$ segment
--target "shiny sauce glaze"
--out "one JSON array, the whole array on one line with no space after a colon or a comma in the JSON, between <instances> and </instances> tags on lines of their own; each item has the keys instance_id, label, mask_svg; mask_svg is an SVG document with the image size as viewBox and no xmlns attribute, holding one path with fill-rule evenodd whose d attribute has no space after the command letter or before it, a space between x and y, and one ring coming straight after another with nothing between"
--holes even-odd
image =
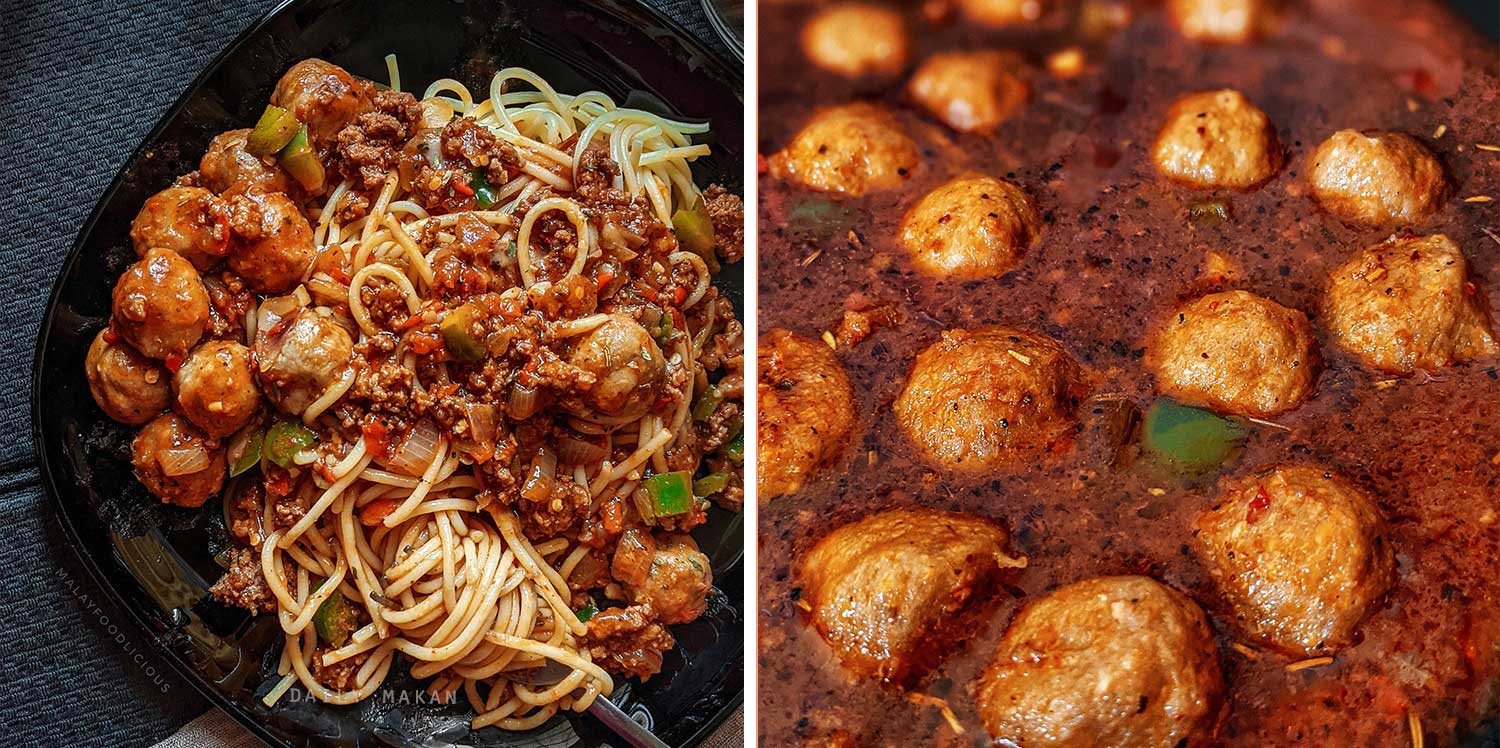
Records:
<instances>
[{"instance_id":1,"label":"shiny sauce glaze","mask_svg":"<svg viewBox=\"0 0 1500 748\"><path fill-rule=\"evenodd\" d=\"M842 457L794 493L763 503L760 518L760 734L763 745L953 746L991 743L976 714L972 686L1020 603L1063 585L1098 575L1147 574L1187 593L1210 613L1231 695L1218 739L1225 746L1402 746L1411 744L1411 714L1419 721L1427 745L1489 745L1500 726L1500 373L1493 358L1402 378L1375 372L1331 345L1318 313L1330 271L1392 230L1345 225L1308 196L1306 155L1336 129L1380 128L1410 133L1439 156L1453 185L1440 211L1414 228L1420 234L1446 233L1462 248L1493 314L1500 305L1500 202L1464 199L1500 195L1500 154L1475 146L1500 143L1500 56L1493 47L1433 4L1405 2L1291 2L1253 44L1213 46L1182 39L1156 5L1124 7L1129 22L1115 32L1086 39L1074 9L1053 8L1032 24L997 31L928 17L934 6L904 8L912 45L907 73L894 79L847 79L816 70L800 53L797 36L815 5L761 4L760 151L778 152L817 107L861 99L887 103L922 149L922 164L902 188L850 198L820 195L763 174L759 185L760 331L783 327L815 340L837 327L845 311L893 303L903 321L835 352L854 385L857 425ZM1056 338L1090 371L1097 392L1123 395L1145 409L1157 396L1143 356L1154 327L1179 303L1204 292L1200 276L1210 250L1222 253L1242 270L1230 287L1252 291L1310 315L1327 363L1308 402L1268 424L1249 423L1245 447L1216 472L1187 478L1137 460L1109 467L1078 445L1027 467L966 475L933 469L903 434L891 409L913 359L945 329L1003 323ZM1396 584L1347 648L1326 665L1288 671L1294 659L1237 643L1206 572L1190 549L1193 519L1214 503L1220 478L1283 462L1313 462L1340 470L1371 492L1390 521L1397 562ZM828 530L882 509L914 505L967 512L1001 521L1030 564L1008 578L966 640L949 644L943 663L908 692L846 675L799 608L799 560ZM1003 277L941 282L917 273L897 237L902 216L922 194L969 170L1009 178L1034 195L1044 216L1040 241ZM1167 182L1152 169L1149 148L1171 102L1184 93L1236 87L1267 112L1288 160L1266 184L1248 192L1200 191ZM1029 99L991 135L957 134L905 100L905 76L933 52L984 45L1016 50L1028 60ZM799 205L832 199L851 225L828 236L799 224ZM1067 81L1046 72L1046 55L1073 44L1085 49L1087 68ZM1191 221L1191 207L1209 198L1227 202L1228 221ZM934 695L951 706L962 736L933 707L910 694Z\"/></svg>"}]
</instances>

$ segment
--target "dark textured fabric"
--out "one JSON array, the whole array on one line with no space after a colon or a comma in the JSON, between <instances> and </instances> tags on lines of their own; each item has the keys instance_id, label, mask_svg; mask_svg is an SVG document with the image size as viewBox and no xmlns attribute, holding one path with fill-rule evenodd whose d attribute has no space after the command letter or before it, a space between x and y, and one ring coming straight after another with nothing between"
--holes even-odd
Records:
<instances>
[{"instance_id":1,"label":"dark textured fabric","mask_svg":"<svg viewBox=\"0 0 1500 748\"><path fill-rule=\"evenodd\" d=\"M25 746L146 746L162 739L207 708L207 703L166 665L154 659L79 564L39 486L28 425L32 349L48 292L79 226L134 147L193 77L246 26L276 3L270 0L165 2L142 0L94 3L71 0L0 0L0 152L4 153L0 222L0 328L6 355L0 358L0 420L9 431L0 441L0 526L6 530L0 549L0 596L6 632L0 639L0 723L7 743ZM711 36L697 0L652 0L659 7L702 38Z\"/></svg>"}]
</instances>

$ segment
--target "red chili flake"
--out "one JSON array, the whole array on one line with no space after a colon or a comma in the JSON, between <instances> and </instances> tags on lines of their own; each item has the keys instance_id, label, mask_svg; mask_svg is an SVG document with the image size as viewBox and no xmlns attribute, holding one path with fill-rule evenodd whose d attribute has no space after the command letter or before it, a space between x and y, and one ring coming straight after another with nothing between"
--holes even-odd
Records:
<instances>
[{"instance_id":1,"label":"red chili flake","mask_svg":"<svg viewBox=\"0 0 1500 748\"><path fill-rule=\"evenodd\" d=\"M336 280L346 285L350 282L350 278L346 271L342 265L335 265L330 271L330 275Z\"/></svg>"},{"instance_id":2,"label":"red chili flake","mask_svg":"<svg viewBox=\"0 0 1500 748\"><path fill-rule=\"evenodd\" d=\"M121 338L118 332L111 326L106 328L103 336L105 341L110 344L115 344L119 342Z\"/></svg>"},{"instance_id":3,"label":"red chili flake","mask_svg":"<svg viewBox=\"0 0 1500 748\"><path fill-rule=\"evenodd\" d=\"M450 186L457 192L466 196L473 196L475 193L474 189L460 178L450 182Z\"/></svg>"},{"instance_id":4,"label":"red chili flake","mask_svg":"<svg viewBox=\"0 0 1500 748\"><path fill-rule=\"evenodd\" d=\"M412 329L421 325L426 320L420 311L409 316L398 328L403 331Z\"/></svg>"},{"instance_id":5,"label":"red chili flake","mask_svg":"<svg viewBox=\"0 0 1500 748\"><path fill-rule=\"evenodd\" d=\"M387 427L379 420L371 419L362 426L361 430L368 449L374 454L383 458L388 457L387 450L389 446L388 438L389 434Z\"/></svg>"},{"instance_id":6,"label":"red chili flake","mask_svg":"<svg viewBox=\"0 0 1500 748\"><path fill-rule=\"evenodd\" d=\"M681 286L674 288L673 293L674 304L679 306L684 302L688 295L687 290Z\"/></svg>"},{"instance_id":7,"label":"red chili flake","mask_svg":"<svg viewBox=\"0 0 1500 748\"><path fill-rule=\"evenodd\" d=\"M602 293L615 278L615 274L608 270L601 270L595 278L598 293Z\"/></svg>"},{"instance_id":8,"label":"red chili flake","mask_svg":"<svg viewBox=\"0 0 1500 748\"><path fill-rule=\"evenodd\" d=\"M1246 519L1246 524L1253 524L1258 521L1265 511L1269 509L1271 501L1271 497L1266 488L1263 486L1257 486L1257 492L1254 498L1250 502L1247 510Z\"/></svg>"},{"instance_id":9,"label":"red chili flake","mask_svg":"<svg viewBox=\"0 0 1500 748\"><path fill-rule=\"evenodd\" d=\"M441 338L435 333L420 331L409 334L409 344L411 349L419 355L427 355L444 347Z\"/></svg>"},{"instance_id":10,"label":"red chili flake","mask_svg":"<svg viewBox=\"0 0 1500 748\"><path fill-rule=\"evenodd\" d=\"M616 496L605 502L601 508L599 515L602 524L606 532L612 535L622 533L625 519L625 509L623 497Z\"/></svg>"},{"instance_id":11,"label":"red chili flake","mask_svg":"<svg viewBox=\"0 0 1500 748\"><path fill-rule=\"evenodd\" d=\"M380 498L372 501L359 509L359 520L361 525L368 527L374 527L382 524L385 518L401 505L402 500L394 498Z\"/></svg>"},{"instance_id":12,"label":"red chili flake","mask_svg":"<svg viewBox=\"0 0 1500 748\"><path fill-rule=\"evenodd\" d=\"M1472 297L1476 295L1478 291L1476 284L1471 281L1466 281L1463 289L1465 297Z\"/></svg>"},{"instance_id":13,"label":"red chili flake","mask_svg":"<svg viewBox=\"0 0 1500 748\"><path fill-rule=\"evenodd\" d=\"M167 354L164 362L167 369L174 374L180 369L183 363L183 356L177 353Z\"/></svg>"},{"instance_id":14,"label":"red chili flake","mask_svg":"<svg viewBox=\"0 0 1500 748\"><path fill-rule=\"evenodd\" d=\"M266 492L272 496L284 496L288 495L292 487L290 476L286 471L278 468L273 468L274 472L274 476L268 476L265 482Z\"/></svg>"}]
</instances>

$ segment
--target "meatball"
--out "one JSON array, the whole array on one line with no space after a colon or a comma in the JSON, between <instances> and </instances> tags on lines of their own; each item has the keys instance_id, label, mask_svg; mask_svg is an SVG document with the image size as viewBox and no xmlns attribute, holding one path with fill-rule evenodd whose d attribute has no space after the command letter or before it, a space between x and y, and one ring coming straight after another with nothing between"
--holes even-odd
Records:
<instances>
[{"instance_id":1,"label":"meatball","mask_svg":"<svg viewBox=\"0 0 1500 748\"><path fill-rule=\"evenodd\" d=\"M1083 371L1067 352L1052 339L1006 327L990 327L973 330L950 330L918 355L893 409L902 428L930 460L949 470L974 472L1014 463L1048 452L1075 428L1077 404L1089 394Z\"/></svg>"},{"instance_id":2,"label":"meatball","mask_svg":"<svg viewBox=\"0 0 1500 748\"><path fill-rule=\"evenodd\" d=\"M805 125L784 150L769 158L769 169L774 177L816 190L859 196L865 192L899 187L921 162L918 147L888 110L863 102L824 109Z\"/></svg>"},{"instance_id":3,"label":"meatball","mask_svg":"<svg viewBox=\"0 0 1500 748\"><path fill-rule=\"evenodd\" d=\"M230 228L239 240L231 249L228 261L231 270L243 278L250 287L260 293L272 294L287 292L299 284L316 256L311 226L296 204L283 193L264 191L258 187L228 198L228 212Z\"/></svg>"},{"instance_id":4,"label":"meatball","mask_svg":"<svg viewBox=\"0 0 1500 748\"><path fill-rule=\"evenodd\" d=\"M208 441L207 437L186 419L173 413L166 413L159 416L144 426L132 442L132 461L136 478L153 494L167 503L188 508L199 507L220 489L226 474L226 460L222 449Z\"/></svg>"},{"instance_id":5,"label":"meatball","mask_svg":"<svg viewBox=\"0 0 1500 748\"><path fill-rule=\"evenodd\" d=\"M1352 642L1356 629L1394 582L1394 560L1386 523L1374 501L1352 483L1320 467L1290 465L1227 482L1213 509L1200 515L1195 524L1196 551L1213 578L1238 627L1251 639L1300 657L1329 652Z\"/></svg>"},{"instance_id":6,"label":"meatball","mask_svg":"<svg viewBox=\"0 0 1500 748\"><path fill-rule=\"evenodd\" d=\"M249 154L245 149L250 129L240 129L223 133L213 139L201 160L199 170L202 184L214 192L223 195L235 194L251 187L260 187L269 192L291 192L294 184L284 170L278 165L273 157L259 157Z\"/></svg>"},{"instance_id":7,"label":"meatball","mask_svg":"<svg viewBox=\"0 0 1500 748\"><path fill-rule=\"evenodd\" d=\"M1470 277L1465 256L1446 235L1438 235L1395 239L1370 247L1333 271L1326 294L1323 318L1336 343L1374 368L1407 375L1421 369L1439 369L1459 362L1500 355L1484 294Z\"/></svg>"},{"instance_id":8,"label":"meatball","mask_svg":"<svg viewBox=\"0 0 1500 748\"><path fill-rule=\"evenodd\" d=\"M1418 141L1404 134L1389 132L1342 130L1321 143L1311 154L1308 176L1314 195L1323 207L1346 221L1378 226L1416 223L1431 215L1439 206L1445 187L1444 170L1435 156Z\"/></svg>"},{"instance_id":9,"label":"meatball","mask_svg":"<svg viewBox=\"0 0 1500 748\"><path fill-rule=\"evenodd\" d=\"M348 332L334 320L305 307L292 313L289 321L284 320L259 337L255 345L254 358L258 365L257 371L258 379L267 398L280 409L290 414L299 415L347 372L352 355L353 344Z\"/></svg>"},{"instance_id":10,"label":"meatball","mask_svg":"<svg viewBox=\"0 0 1500 748\"><path fill-rule=\"evenodd\" d=\"M643 530L633 528L622 534L611 564L612 576L624 584L632 604L649 606L657 620L668 625L687 623L697 619L707 608L707 596L712 585L712 574L707 556L701 552L693 539L685 534L666 535L658 539Z\"/></svg>"},{"instance_id":11,"label":"meatball","mask_svg":"<svg viewBox=\"0 0 1500 748\"><path fill-rule=\"evenodd\" d=\"M960 132L989 133L1018 109L1028 96L1028 86L1012 72L1020 67L1020 59L1014 55L994 50L939 52L921 65L911 78L907 90L909 97L952 128Z\"/></svg>"},{"instance_id":12,"label":"meatball","mask_svg":"<svg viewBox=\"0 0 1500 748\"><path fill-rule=\"evenodd\" d=\"M958 5L965 17L984 26L999 27L1034 22L1042 16L1044 4L1041 0L958 0Z\"/></svg>"},{"instance_id":13,"label":"meatball","mask_svg":"<svg viewBox=\"0 0 1500 748\"><path fill-rule=\"evenodd\" d=\"M823 343L804 338L782 329L773 329L762 335L758 343L759 379L757 390L759 406L757 488L762 501L797 491L815 471L835 459L849 440L854 426L854 400L850 381L832 351Z\"/></svg>"},{"instance_id":14,"label":"meatball","mask_svg":"<svg viewBox=\"0 0 1500 748\"><path fill-rule=\"evenodd\" d=\"M901 239L919 270L933 276L965 279L1001 275L1014 267L1022 254L1039 236L1042 219L1033 200L1018 185L989 176L971 175L958 178L940 186L923 197L904 217L901 227Z\"/></svg>"},{"instance_id":15,"label":"meatball","mask_svg":"<svg viewBox=\"0 0 1500 748\"><path fill-rule=\"evenodd\" d=\"M664 355L658 345L645 328L629 316L614 314L600 326L580 337L570 356L572 364L594 375L596 381L583 397L588 407L601 414L628 418L638 416L648 411L661 394L666 372Z\"/></svg>"},{"instance_id":16,"label":"meatball","mask_svg":"<svg viewBox=\"0 0 1500 748\"><path fill-rule=\"evenodd\" d=\"M85 372L90 391L95 401L108 417L118 422L133 425L143 424L169 407L171 394L168 373L160 365L137 352L120 340L110 330L104 329L96 336L86 355Z\"/></svg>"},{"instance_id":17,"label":"meatball","mask_svg":"<svg viewBox=\"0 0 1500 748\"><path fill-rule=\"evenodd\" d=\"M122 274L112 293L113 327L136 350L152 358L182 357L197 343L209 323L210 311L208 294L198 272L185 258L167 249L154 248Z\"/></svg>"},{"instance_id":18,"label":"meatball","mask_svg":"<svg viewBox=\"0 0 1500 748\"><path fill-rule=\"evenodd\" d=\"M888 76L899 74L906 65L908 50L907 34L900 12L886 7L860 2L847 2L826 6L808 21L801 33L802 52L814 65L836 74L849 77L872 75Z\"/></svg>"},{"instance_id":19,"label":"meatball","mask_svg":"<svg viewBox=\"0 0 1500 748\"><path fill-rule=\"evenodd\" d=\"M194 349L176 373L173 382L176 392L177 410L211 437L223 437L234 433L250 422L259 411L261 400L252 372L249 349L240 343L221 340L206 342Z\"/></svg>"},{"instance_id":20,"label":"meatball","mask_svg":"<svg viewBox=\"0 0 1500 748\"><path fill-rule=\"evenodd\" d=\"M999 525L982 518L922 508L883 511L832 531L820 540L802 560L802 599L810 605L811 623L849 670L859 677L874 677L900 684L919 677L938 662L943 644L962 634L964 624L997 585L1002 570L1025 566L1025 560L1009 555L1007 534Z\"/></svg>"},{"instance_id":21,"label":"meatball","mask_svg":"<svg viewBox=\"0 0 1500 748\"><path fill-rule=\"evenodd\" d=\"M1167 13L1183 37L1209 42L1226 43L1242 43L1251 40L1262 11L1262 0L1167 0Z\"/></svg>"},{"instance_id":22,"label":"meatball","mask_svg":"<svg viewBox=\"0 0 1500 748\"><path fill-rule=\"evenodd\" d=\"M332 143L340 131L357 117L373 108L373 88L369 82L356 78L341 67L319 59L307 59L293 65L279 80L271 98L271 103L289 110L302 123L307 126L309 135L315 145L322 147Z\"/></svg>"},{"instance_id":23,"label":"meatball","mask_svg":"<svg viewBox=\"0 0 1500 748\"><path fill-rule=\"evenodd\" d=\"M1228 291L1204 296L1180 306L1153 340L1148 360L1162 391L1182 401L1241 416L1268 417L1296 408L1309 396L1315 385L1320 361L1309 320L1301 311L1287 308L1272 301L1244 291Z\"/></svg>"},{"instance_id":24,"label":"meatball","mask_svg":"<svg viewBox=\"0 0 1500 748\"><path fill-rule=\"evenodd\" d=\"M1157 169L1166 176L1195 187L1248 189L1272 177L1281 163L1281 150L1273 127L1264 113L1237 91L1229 89L1187 95L1173 104L1153 147L1152 158Z\"/></svg>"},{"instance_id":25,"label":"meatball","mask_svg":"<svg viewBox=\"0 0 1500 748\"><path fill-rule=\"evenodd\" d=\"M210 191L199 187L170 187L148 198L132 223L130 236L137 255L143 257L151 248L164 248L178 253L200 270L209 270L227 253L230 236L224 203Z\"/></svg>"},{"instance_id":26,"label":"meatball","mask_svg":"<svg viewBox=\"0 0 1500 748\"><path fill-rule=\"evenodd\" d=\"M1200 608L1184 595L1144 576L1094 578L1063 587L1027 604L1009 625L990 664L980 677L976 695L980 719L999 744L1043 748L1093 748L1097 746L1128 746L1132 748L1199 748L1211 744L1224 701L1225 687L1211 630Z\"/></svg>"}]
</instances>

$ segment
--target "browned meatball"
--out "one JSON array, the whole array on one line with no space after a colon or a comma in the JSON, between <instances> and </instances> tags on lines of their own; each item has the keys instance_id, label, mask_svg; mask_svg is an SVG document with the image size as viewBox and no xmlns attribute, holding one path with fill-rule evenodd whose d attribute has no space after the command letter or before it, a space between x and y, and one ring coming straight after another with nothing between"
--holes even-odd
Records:
<instances>
[{"instance_id":1,"label":"browned meatball","mask_svg":"<svg viewBox=\"0 0 1500 748\"><path fill-rule=\"evenodd\" d=\"M999 744L1034 748L1096 748L1103 746L1138 748L1200 748L1211 744L1224 700L1225 687L1211 630L1200 608L1183 595L1148 577L1127 576L1095 578L1062 587L1026 605L1010 624L978 686L976 695L980 719Z\"/></svg>"},{"instance_id":2,"label":"browned meatball","mask_svg":"<svg viewBox=\"0 0 1500 748\"><path fill-rule=\"evenodd\" d=\"M137 479L153 494L167 503L188 508L199 507L220 489L226 473L226 460L222 449L210 443L202 433L186 419L173 413L166 413L145 424L132 443L132 459Z\"/></svg>"},{"instance_id":3,"label":"browned meatball","mask_svg":"<svg viewBox=\"0 0 1500 748\"><path fill-rule=\"evenodd\" d=\"M283 411L298 415L346 374L352 355L353 344L348 332L335 321L313 310L304 308L293 312L291 322L277 324L272 331L262 333L256 341L254 359L258 364L257 375L267 399Z\"/></svg>"},{"instance_id":4,"label":"browned meatball","mask_svg":"<svg viewBox=\"0 0 1500 748\"><path fill-rule=\"evenodd\" d=\"M603 415L630 418L647 412L660 396L666 373L664 356L659 346L644 327L628 316L615 314L598 327L579 338L569 360L574 365L594 375L597 380L584 396L586 406Z\"/></svg>"},{"instance_id":5,"label":"browned meatball","mask_svg":"<svg viewBox=\"0 0 1500 748\"><path fill-rule=\"evenodd\" d=\"M650 606L657 620L667 624L687 623L697 619L707 609L707 596L712 584L712 574L707 556L702 553L693 539L685 534L673 534L655 538L643 530L631 529L622 535L611 563L612 576L624 584L633 604Z\"/></svg>"},{"instance_id":6,"label":"browned meatball","mask_svg":"<svg viewBox=\"0 0 1500 748\"><path fill-rule=\"evenodd\" d=\"M143 257L149 249L161 247L180 254L200 270L207 270L217 263L228 251L229 238L228 222L224 203L210 191L197 187L171 187L148 198L132 223L130 235L137 255Z\"/></svg>"},{"instance_id":7,"label":"browned meatball","mask_svg":"<svg viewBox=\"0 0 1500 748\"><path fill-rule=\"evenodd\" d=\"M1320 467L1290 465L1228 481L1213 509L1201 515L1195 524L1196 549L1243 632L1256 641L1300 657L1329 652L1351 643L1356 629L1394 582L1394 561L1385 521L1375 503L1351 482Z\"/></svg>"},{"instance_id":8,"label":"browned meatball","mask_svg":"<svg viewBox=\"0 0 1500 748\"><path fill-rule=\"evenodd\" d=\"M1018 70L1021 64L1019 56L995 50L939 52L926 60L912 76L907 89L909 97L956 131L988 134L1020 107L1028 95L1028 86L1013 71Z\"/></svg>"},{"instance_id":9,"label":"browned meatball","mask_svg":"<svg viewBox=\"0 0 1500 748\"><path fill-rule=\"evenodd\" d=\"M260 187L269 192L288 192L294 189L293 182L272 156L256 157L245 150L250 129L240 129L223 133L213 139L201 160L199 170L203 185L214 192L223 195L235 194L251 187Z\"/></svg>"},{"instance_id":10,"label":"browned meatball","mask_svg":"<svg viewBox=\"0 0 1500 748\"><path fill-rule=\"evenodd\" d=\"M1263 0L1167 0L1167 11L1170 18L1181 34L1187 38L1220 43L1241 43L1251 40L1263 11Z\"/></svg>"},{"instance_id":11,"label":"browned meatball","mask_svg":"<svg viewBox=\"0 0 1500 748\"><path fill-rule=\"evenodd\" d=\"M947 469L974 472L1035 457L1056 446L1075 427L1077 404L1089 393L1083 370L1057 342L1035 334L1005 327L989 327L972 330L950 330L918 355L894 407L900 426L930 460Z\"/></svg>"},{"instance_id":12,"label":"browned meatball","mask_svg":"<svg viewBox=\"0 0 1500 748\"><path fill-rule=\"evenodd\" d=\"M296 204L283 193L266 192L259 188L252 188L228 199L228 212L230 227L238 240L231 249L228 262L231 269L245 280L248 285L257 292L270 294L286 292L300 283L316 255L311 226Z\"/></svg>"},{"instance_id":13,"label":"browned meatball","mask_svg":"<svg viewBox=\"0 0 1500 748\"><path fill-rule=\"evenodd\" d=\"M988 519L922 508L884 511L836 529L818 541L802 562L802 597L810 606L811 622L847 668L859 677L873 677L901 683L922 675L944 655L941 645L961 634L963 621L997 584L1001 570L1025 566L1025 560L1009 555L1007 532Z\"/></svg>"},{"instance_id":14,"label":"browned meatball","mask_svg":"<svg viewBox=\"0 0 1500 748\"><path fill-rule=\"evenodd\" d=\"M148 251L144 258L130 266L121 276L113 291L113 328L138 351L152 358L182 357L198 342L209 322L209 297L198 272L186 259L167 249L156 248Z\"/></svg>"},{"instance_id":15,"label":"browned meatball","mask_svg":"<svg viewBox=\"0 0 1500 748\"><path fill-rule=\"evenodd\" d=\"M815 471L836 458L849 440L854 424L853 391L847 375L826 344L801 337L782 329L772 329L761 336L758 345L759 378L758 389L758 455L757 486L759 499L764 501L797 491Z\"/></svg>"},{"instance_id":16,"label":"browned meatball","mask_svg":"<svg viewBox=\"0 0 1500 748\"><path fill-rule=\"evenodd\" d=\"M1433 214L1439 206L1445 187L1444 170L1434 155L1418 141L1404 134L1390 132L1342 130L1321 143L1309 157L1308 177L1314 195L1326 210L1350 222L1372 225L1414 224Z\"/></svg>"},{"instance_id":17,"label":"browned meatball","mask_svg":"<svg viewBox=\"0 0 1500 748\"><path fill-rule=\"evenodd\" d=\"M1237 91L1231 88L1188 95L1178 100L1170 109L1153 147L1153 161L1159 171L1168 177L1196 187L1247 189L1273 177L1281 162L1281 150L1273 127L1264 113Z\"/></svg>"},{"instance_id":18,"label":"browned meatball","mask_svg":"<svg viewBox=\"0 0 1500 748\"><path fill-rule=\"evenodd\" d=\"M1304 314L1243 290L1206 295L1180 306L1153 339L1148 361L1162 391L1182 401L1241 416L1268 417L1296 408L1310 395L1316 383L1320 360L1309 321Z\"/></svg>"},{"instance_id":19,"label":"browned meatball","mask_svg":"<svg viewBox=\"0 0 1500 748\"><path fill-rule=\"evenodd\" d=\"M1034 22L1042 16L1045 3L1041 0L957 0L958 7L967 18L984 26L999 27Z\"/></svg>"},{"instance_id":20,"label":"browned meatball","mask_svg":"<svg viewBox=\"0 0 1500 748\"><path fill-rule=\"evenodd\" d=\"M1003 274L1013 268L1022 254L1039 236L1042 218L1033 200L1018 185L989 176L971 175L952 180L924 196L904 217L901 227L901 239L918 269L927 274L941 277L969 279Z\"/></svg>"},{"instance_id":21,"label":"browned meatball","mask_svg":"<svg viewBox=\"0 0 1500 748\"><path fill-rule=\"evenodd\" d=\"M223 437L232 434L250 422L259 411L261 400L253 375L249 349L240 343L222 340L206 342L195 348L175 374L174 381L178 411L211 437Z\"/></svg>"},{"instance_id":22,"label":"browned meatball","mask_svg":"<svg viewBox=\"0 0 1500 748\"><path fill-rule=\"evenodd\" d=\"M825 109L813 117L783 150L769 158L769 169L776 178L816 190L858 196L870 191L899 187L921 162L918 147L888 110L866 103L859 102Z\"/></svg>"},{"instance_id":23,"label":"browned meatball","mask_svg":"<svg viewBox=\"0 0 1500 748\"><path fill-rule=\"evenodd\" d=\"M1420 369L1438 369L1464 361L1500 355L1485 296L1470 276L1464 255L1446 235L1389 240L1361 252L1332 273L1325 300L1324 320L1336 343L1374 368L1395 373L1412 373Z\"/></svg>"},{"instance_id":24,"label":"browned meatball","mask_svg":"<svg viewBox=\"0 0 1500 748\"><path fill-rule=\"evenodd\" d=\"M295 63L279 80L271 98L271 103L290 110L299 121L307 126L310 136L316 145L325 146L333 142L339 131L352 122L359 115L372 109L373 88L369 82L356 78L339 66L314 58Z\"/></svg>"},{"instance_id":25,"label":"browned meatball","mask_svg":"<svg viewBox=\"0 0 1500 748\"><path fill-rule=\"evenodd\" d=\"M844 2L826 6L810 19L804 27L801 36L802 53L815 65L835 74L851 77L870 75L896 75L906 66L908 51L907 33L900 12L883 6L860 2Z\"/></svg>"},{"instance_id":26,"label":"browned meatball","mask_svg":"<svg viewBox=\"0 0 1500 748\"><path fill-rule=\"evenodd\" d=\"M168 373L160 365L137 352L105 328L96 336L86 355L85 372L91 394L103 412L114 421L139 426L169 407L171 394Z\"/></svg>"}]
</instances>

